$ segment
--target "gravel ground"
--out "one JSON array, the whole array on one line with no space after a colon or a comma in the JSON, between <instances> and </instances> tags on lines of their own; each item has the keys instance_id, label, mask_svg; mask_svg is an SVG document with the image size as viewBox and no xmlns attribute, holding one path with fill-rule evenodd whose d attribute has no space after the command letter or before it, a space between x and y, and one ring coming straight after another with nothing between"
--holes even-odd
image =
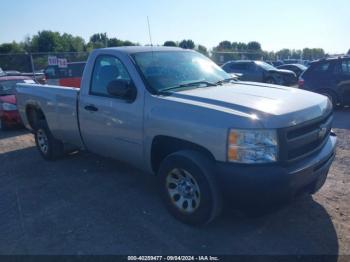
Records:
<instances>
[{"instance_id":1,"label":"gravel ground","mask_svg":"<svg viewBox=\"0 0 350 262\"><path fill-rule=\"evenodd\" d=\"M350 255L350 125L350 109L336 112L334 127L339 139L337 155L325 185L314 197L303 197L281 209L258 218L247 217L235 212L227 211L215 223L203 228L192 228L181 224L172 218L164 208L158 196L154 178L123 164L88 153L79 153L54 162L47 162L42 159L34 147L32 135L23 130L17 131L0 132L0 254L194 254L311 254Z\"/></svg>"}]
</instances>

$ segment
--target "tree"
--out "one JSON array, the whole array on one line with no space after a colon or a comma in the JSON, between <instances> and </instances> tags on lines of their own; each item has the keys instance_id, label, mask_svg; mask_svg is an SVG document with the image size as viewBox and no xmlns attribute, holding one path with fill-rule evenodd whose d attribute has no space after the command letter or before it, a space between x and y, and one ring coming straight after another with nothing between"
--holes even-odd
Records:
<instances>
[{"instance_id":1,"label":"tree","mask_svg":"<svg viewBox=\"0 0 350 262\"><path fill-rule=\"evenodd\" d=\"M128 40L124 41L123 42L123 46L134 46L138 44L132 42Z\"/></svg>"},{"instance_id":2,"label":"tree","mask_svg":"<svg viewBox=\"0 0 350 262\"><path fill-rule=\"evenodd\" d=\"M350 54L350 48L347 53L349 56Z\"/></svg>"},{"instance_id":3,"label":"tree","mask_svg":"<svg viewBox=\"0 0 350 262\"><path fill-rule=\"evenodd\" d=\"M247 49L251 51L256 51L260 52L261 51L261 47L260 43L255 41L252 41L247 44Z\"/></svg>"},{"instance_id":4,"label":"tree","mask_svg":"<svg viewBox=\"0 0 350 262\"><path fill-rule=\"evenodd\" d=\"M221 42L220 42L218 46L217 45L217 50L220 51L227 51L232 49L232 46L230 41L226 40Z\"/></svg>"},{"instance_id":5,"label":"tree","mask_svg":"<svg viewBox=\"0 0 350 262\"><path fill-rule=\"evenodd\" d=\"M242 52L243 51L247 50L247 44L242 42L238 42L237 45L237 50Z\"/></svg>"},{"instance_id":6,"label":"tree","mask_svg":"<svg viewBox=\"0 0 350 262\"><path fill-rule=\"evenodd\" d=\"M176 42L172 41L165 41L163 45L163 46L176 47L177 46Z\"/></svg>"},{"instance_id":7,"label":"tree","mask_svg":"<svg viewBox=\"0 0 350 262\"><path fill-rule=\"evenodd\" d=\"M81 52L85 50L85 42L83 38L79 37L75 37L70 34L64 33L61 37L61 43L63 51L76 52Z\"/></svg>"},{"instance_id":8,"label":"tree","mask_svg":"<svg viewBox=\"0 0 350 262\"><path fill-rule=\"evenodd\" d=\"M183 40L179 43L179 47L180 47L184 49L194 49L195 47L195 45L193 41L191 40Z\"/></svg>"},{"instance_id":9,"label":"tree","mask_svg":"<svg viewBox=\"0 0 350 262\"><path fill-rule=\"evenodd\" d=\"M112 38L108 39L108 47L114 47L123 46L123 41L119 39L115 38Z\"/></svg>"},{"instance_id":10,"label":"tree","mask_svg":"<svg viewBox=\"0 0 350 262\"><path fill-rule=\"evenodd\" d=\"M276 53L276 58L280 60L289 59L291 56L291 50L289 49L283 48L285 49L282 49L277 52Z\"/></svg>"},{"instance_id":11,"label":"tree","mask_svg":"<svg viewBox=\"0 0 350 262\"><path fill-rule=\"evenodd\" d=\"M11 43L5 43L0 45L0 53L5 53L3 54L12 53L19 53L24 51L22 47L14 41Z\"/></svg>"},{"instance_id":12,"label":"tree","mask_svg":"<svg viewBox=\"0 0 350 262\"><path fill-rule=\"evenodd\" d=\"M303 51L303 59L309 60L313 60L323 58L325 55L325 53L323 49L321 48L304 48Z\"/></svg>"},{"instance_id":13,"label":"tree","mask_svg":"<svg viewBox=\"0 0 350 262\"><path fill-rule=\"evenodd\" d=\"M62 42L61 36L59 32L47 31L49 30L45 30L43 31L39 31L37 35L33 36L31 43L31 52L57 52L64 51L64 48Z\"/></svg>"},{"instance_id":14,"label":"tree","mask_svg":"<svg viewBox=\"0 0 350 262\"><path fill-rule=\"evenodd\" d=\"M106 33L96 33L91 36L90 39L89 44L88 42L89 49L101 48L109 46L108 45L108 38Z\"/></svg>"},{"instance_id":15,"label":"tree","mask_svg":"<svg viewBox=\"0 0 350 262\"><path fill-rule=\"evenodd\" d=\"M197 47L197 51L202 54L206 56L210 56L209 55L208 51L206 47L202 45L198 45Z\"/></svg>"}]
</instances>

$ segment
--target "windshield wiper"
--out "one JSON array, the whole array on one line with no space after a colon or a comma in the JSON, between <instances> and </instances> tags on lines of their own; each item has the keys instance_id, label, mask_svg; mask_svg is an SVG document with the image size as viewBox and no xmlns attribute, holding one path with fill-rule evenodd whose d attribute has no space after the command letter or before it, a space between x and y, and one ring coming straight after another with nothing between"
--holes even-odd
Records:
<instances>
[{"instance_id":1,"label":"windshield wiper","mask_svg":"<svg viewBox=\"0 0 350 262\"><path fill-rule=\"evenodd\" d=\"M233 77L229 77L231 78L225 78L227 79L220 80L215 83L217 85L222 85L223 83L227 83L233 81L237 81L237 78Z\"/></svg>"},{"instance_id":2,"label":"windshield wiper","mask_svg":"<svg viewBox=\"0 0 350 262\"><path fill-rule=\"evenodd\" d=\"M162 89L158 92L163 92L177 89L187 87L199 87L201 85L212 86L217 86L217 84L215 83L210 82L206 81L194 81L196 82L191 82L183 84L182 84L175 86Z\"/></svg>"}]
</instances>

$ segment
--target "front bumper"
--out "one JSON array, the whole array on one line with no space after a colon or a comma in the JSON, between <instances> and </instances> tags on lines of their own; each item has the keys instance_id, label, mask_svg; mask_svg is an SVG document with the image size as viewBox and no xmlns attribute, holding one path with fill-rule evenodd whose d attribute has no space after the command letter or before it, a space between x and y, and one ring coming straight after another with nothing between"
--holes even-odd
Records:
<instances>
[{"instance_id":1,"label":"front bumper","mask_svg":"<svg viewBox=\"0 0 350 262\"><path fill-rule=\"evenodd\" d=\"M217 170L216 174L221 188L225 196L237 204L252 204L258 202L277 202L289 199L301 192L314 193L321 188L325 181L331 164L335 157L336 135L331 135L322 149L317 153L302 160L287 166L283 166L278 164L262 165L248 165L217 162Z\"/></svg>"}]
</instances>

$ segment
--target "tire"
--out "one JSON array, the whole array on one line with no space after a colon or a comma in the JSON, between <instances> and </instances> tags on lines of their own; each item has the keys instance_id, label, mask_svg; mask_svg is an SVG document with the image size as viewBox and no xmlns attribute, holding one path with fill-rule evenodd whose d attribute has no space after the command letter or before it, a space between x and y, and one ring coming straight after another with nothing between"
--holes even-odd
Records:
<instances>
[{"instance_id":1,"label":"tire","mask_svg":"<svg viewBox=\"0 0 350 262\"><path fill-rule=\"evenodd\" d=\"M63 143L59 140L55 139L51 133L47 125L46 121L42 120L40 120L35 131L35 141L37 149L44 159L49 160L54 160L59 158L63 156L64 154L64 147Z\"/></svg>"},{"instance_id":2,"label":"tire","mask_svg":"<svg viewBox=\"0 0 350 262\"><path fill-rule=\"evenodd\" d=\"M332 104L334 109L337 107L338 101L337 97L333 92L329 91L324 91L319 94L321 94L328 97L328 98Z\"/></svg>"},{"instance_id":3,"label":"tire","mask_svg":"<svg viewBox=\"0 0 350 262\"><path fill-rule=\"evenodd\" d=\"M274 78L270 77L266 79L265 83L272 84L277 84Z\"/></svg>"},{"instance_id":4,"label":"tire","mask_svg":"<svg viewBox=\"0 0 350 262\"><path fill-rule=\"evenodd\" d=\"M183 150L172 154L165 158L161 164L158 172L158 176L161 195L167 208L173 216L183 223L191 225L204 225L209 223L213 220L220 214L222 207L222 198L216 181L213 176L214 164L209 158L195 151L187 150Z\"/></svg>"}]
</instances>

